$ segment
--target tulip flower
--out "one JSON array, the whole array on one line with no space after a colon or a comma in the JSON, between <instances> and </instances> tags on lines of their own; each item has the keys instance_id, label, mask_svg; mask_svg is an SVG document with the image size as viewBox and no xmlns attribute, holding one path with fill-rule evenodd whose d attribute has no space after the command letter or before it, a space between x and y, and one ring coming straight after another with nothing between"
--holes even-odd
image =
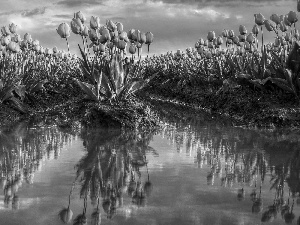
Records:
<instances>
[{"instance_id":1,"label":"tulip flower","mask_svg":"<svg viewBox=\"0 0 300 225\"><path fill-rule=\"evenodd\" d=\"M86 17L84 15L81 11L79 11L75 13L74 16L75 19L78 19L82 22L80 23L84 23L86 21Z\"/></svg>"},{"instance_id":2,"label":"tulip flower","mask_svg":"<svg viewBox=\"0 0 300 225\"><path fill-rule=\"evenodd\" d=\"M204 45L204 41L201 37L199 40L199 44L202 45Z\"/></svg>"},{"instance_id":3,"label":"tulip flower","mask_svg":"<svg viewBox=\"0 0 300 225\"><path fill-rule=\"evenodd\" d=\"M222 36L225 37L229 36L228 35L228 30L224 29L222 32Z\"/></svg>"},{"instance_id":4,"label":"tulip flower","mask_svg":"<svg viewBox=\"0 0 300 225\"><path fill-rule=\"evenodd\" d=\"M96 16L97 17L91 16L90 23L90 27L91 29L95 29L96 30L100 28L100 18Z\"/></svg>"},{"instance_id":5,"label":"tulip flower","mask_svg":"<svg viewBox=\"0 0 300 225\"><path fill-rule=\"evenodd\" d=\"M246 38L245 35L241 35L241 34L237 37L239 38L239 42L244 42Z\"/></svg>"},{"instance_id":6,"label":"tulip flower","mask_svg":"<svg viewBox=\"0 0 300 225\"><path fill-rule=\"evenodd\" d=\"M1 26L1 32L3 36L5 36L10 35L10 31L8 27L7 26L3 26L2 28Z\"/></svg>"},{"instance_id":7,"label":"tulip flower","mask_svg":"<svg viewBox=\"0 0 300 225\"><path fill-rule=\"evenodd\" d=\"M120 40L125 40L126 42L127 37L127 33L124 31L120 33L118 37L119 37Z\"/></svg>"},{"instance_id":8,"label":"tulip flower","mask_svg":"<svg viewBox=\"0 0 300 225\"><path fill-rule=\"evenodd\" d=\"M1 37L1 45L6 46L11 42L11 36L9 35L7 36L5 36Z\"/></svg>"},{"instance_id":9,"label":"tulip flower","mask_svg":"<svg viewBox=\"0 0 300 225\"><path fill-rule=\"evenodd\" d=\"M70 26L66 23L61 23L58 28L57 31L57 32L60 36L61 38L65 38L67 43L68 49L68 53L69 51L69 46L68 39L67 39L70 35ZM72 22L71 23L72 25Z\"/></svg>"},{"instance_id":10,"label":"tulip flower","mask_svg":"<svg viewBox=\"0 0 300 225\"><path fill-rule=\"evenodd\" d=\"M132 43L131 44L129 47L129 53L133 55L134 54L136 53L136 45Z\"/></svg>"},{"instance_id":11,"label":"tulip flower","mask_svg":"<svg viewBox=\"0 0 300 225\"><path fill-rule=\"evenodd\" d=\"M291 26L292 25L290 21L288 19L288 15L285 15L283 21L286 26Z\"/></svg>"},{"instance_id":12,"label":"tulip flower","mask_svg":"<svg viewBox=\"0 0 300 225\"><path fill-rule=\"evenodd\" d=\"M239 42L239 38L236 36L235 35L232 39L233 43L237 45Z\"/></svg>"},{"instance_id":13,"label":"tulip flower","mask_svg":"<svg viewBox=\"0 0 300 225\"><path fill-rule=\"evenodd\" d=\"M296 12L292 11L290 11L287 16L287 20L292 24L295 24L298 20L298 18Z\"/></svg>"},{"instance_id":14,"label":"tulip flower","mask_svg":"<svg viewBox=\"0 0 300 225\"><path fill-rule=\"evenodd\" d=\"M215 37L215 32L213 31L209 31L207 36L207 40L209 41L213 41L214 40L216 36Z\"/></svg>"},{"instance_id":15,"label":"tulip flower","mask_svg":"<svg viewBox=\"0 0 300 225\"><path fill-rule=\"evenodd\" d=\"M230 39L234 37L234 31L233 30L229 30L228 33L228 38L230 38Z\"/></svg>"},{"instance_id":16,"label":"tulip flower","mask_svg":"<svg viewBox=\"0 0 300 225\"><path fill-rule=\"evenodd\" d=\"M117 46L120 50L124 50L126 47L127 43L123 40L119 40Z\"/></svg>"},{"instance_id":17,"label":"tulip flower","mask_svg":"<svg viewBox=\"0 0 300 225\"><path fill-rule=\"evenodd\" d=\"M246 38L246 41L250 43L255 43L255 38L253 34L254 33L249 33Z\"/></svg>"},{"instance_id":18,"label":"tulip flower","mask_svg":"<svg viewBox=\"0 0 300 225\"><path fill-rule=\"evenodd\" d=\"M18 34L14 34L16 35L12 36L12 41L16 42L17 43L21 42L22 40L20 35Z\"/></svg>"},{"instance_id":19,"label":"tulip flower","mask_svg":"<svg viewBox=\"0 0 300 225\"><path fill-rule=\"evenodd\" d=\"M149 53L149 47L150 45L153 41L154 36L153 35L151 32L147 32L146 35L146 39L145 44L149 45L148 46L148 55Z\"/></svg>"},{"instance_id":20,"label":"tulip flower","mask_svg":"<svg viewBox=\"0 0 300 225\"><path fill-rule=\"evenodd\" d=\"M89 36L89 30L88 26L84 25L83 24L83 29L81 33L82 36L87 37Z\"/></svg>"},{"instance_id":21,"label":"tulip flower","mask_svg":"<svg viewBox=\"0 0 300 225\"><path fill-rule=\"evenodd\" d=\"M276 23L276 25L279 25L281 20L278 14L273 14L270 16L270 20Z\"/></svg>"},{"instance_id":22,"label":"tulip flower","mask_svg":"<svg viewBox=\"0 0 300 225\"><path fill-rule=\"evenodd\" d=\"M100 42L99 47L99 51L101 52L105 52L106 46L106 44L101 44Z\"/></svg>"},{"instance_id":23,"label":"tulip flower","mask_svg":"<svg viewBox=\"0 0 300 225\"><path fill-rule=\"evenodd\" d=\"M239 27L239 31L241 35L247 34L247 30L245 26L244 25L240 25Z\"/></svg>"},{"instance_id":24,"label":"tulip flower","mask_svg":"<svg viewBox=\"0 0 300 225\"><path fill-rule=\"evenodd\" d=\"M146 41L146 34L142 32L140 34L140 38L139 42L142 44L144 44Z\"/></svg>"},{"instance_id":25,"label":"tulip flower","mask_svg":"<svg viewBox=\"0 0 300 225\"><path fill-rule=\"evenodd\" d=\"M135 31L135 29L131 29L127 32L127 36L131 42L132 40L133 42L132 36Z\"/></svg>"},{"instance_id":26,"label":"tulip flower","mask_svg":"<svg viewBox=\"0 0 300 225\"><path fill-rule=\"evenodd\" d=\"M73 18L70 24L71 24L71 29L74 34L81 34L82 30L83 32L84 27L80 19L76 18Z\"/></svg>"},{"instance_id":27,"label":"tulip flower","mask_svg":"<svg viewBox=\"0 0 300 225\"><path fill-rule=\"evenodd\" d=\"M117 22L117 25L116 23L118 33L121 34L123 31L123 24L119 22Z\"/></svg>"},{"instance_id":28,"label":"tulip flower","mask_svg":"<svg viewBox=\"0 0 300 225\"><path fill-rule=\"evenodd\" d=\"M9 29L12 34L15 34L17 30L17 25L13 23L12 22L9 26Z\"/></svg>"},{"instance_id":29,"label":"tulip flower","mask_svg":"<svg viewBox=\"0 0 300 225\"><path fill-rule=\"evenodd\" d=\"M276 25L273 21L267 20L266 19L264 23L266 28L270 33L270 31L274 31L276 26Z\"/></svg>"},{"instance_id":30,"label":"tulip flower","mask_svg":"<svg viewBox=\"0 0 300 225\"><path fill-rule=\"evenodd\" d=\"M16 52L16 50L17 46L16 48L17 43L13 42L11 42L7 45L7 49L13 52Z\"/></svg>"},{"instance_id":31,"label":"tulip flower","mask_svg":"<svg viewBox=\"0 0 300 225\"><path fill-rule=\"evenodd\" d=\"M257 24L255 24L252 29L252 33L256 35L257 36L259 32L259 28Z\"/></svg>"},{"instance_id":32,"label":"tulip flower","mask_svg":"<svg viewBox=\"0 0 300 225\"><path fill-rule=\"evenodd\" d=\"M111 20L107 20L106 25L108 30L111 31L115 31L117 28L116 24L112 21Z\"/></svg>"},{"instance_id":33,"label":"tulip flower","mask_svg":"<svg viewBox=\"0 0 300 225\"><path fill-rule=\"evenodd\" d=\"M259 26L262 26L263 25L265 20L264 16L260 13L258 14L254 14L255 19L255 23Z\"/></svg>"},{"instance_id":34,"label":"tulip flower","mask_svg":"<svg viewBox=\"0 0 300 225\"><path fill-rule=\"evenodd\" d=\"M287 28L284 22L282 20L279 25L279 27L282 32L286 32L287 30Z\"/></svg>"},{"instance_id":35,"label":"tulip flower","mask_svg":"<svg viewBox=\"0 0 300 225\"><path fill-rule=\"evenodd\" d=\"M99 30L91 29L89 31L89 37L92 42L94 42L98 41L99 37L100 39L100 35L98 31Z\"/></svg>"},{"instance_id":36,"label":"tulip flower","mask_svg":"<svg viewBox=\"0 0 300 225\"><path fill-rule=\"evenodd\" d=\"M39 45L39 41L37 40L33 40L32 43L33 46L38 45Z\"/></svg>"},{"instance_id":37,"label":"tulip flower","mask_svg":"<svg viewBox=\"0 0 300 225\"><path fill-rule=\"evenodd\" d=\"M220 36L218 36L217 39L217 45L219 46L223 44L223 38Z\"/></svg>"},{"instance_id":38,"label":"tulip flower","mask_svg":"<svg viewBox=\"0 0 300 225\"><path fill-rule=\"evenodd\" d=\"M58 53L58 49L55 45L55 48L54 46L52 50L53 52L54 53Z\"/></svg>"}]
</instances>

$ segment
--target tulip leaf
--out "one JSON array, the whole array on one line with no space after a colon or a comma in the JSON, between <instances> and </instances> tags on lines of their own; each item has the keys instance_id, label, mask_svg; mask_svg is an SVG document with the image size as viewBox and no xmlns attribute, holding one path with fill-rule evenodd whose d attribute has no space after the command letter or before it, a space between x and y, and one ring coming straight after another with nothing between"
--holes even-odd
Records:
<instances>
[{"instance_id":1,"label":"tulip leaf","mask_svg":"<svg viewBox=\"0 0 300 225\"><path fill-rule=\"evenodd\" d=\"M74 78L74 79L79 86L91 100L99 101L98 96L95 92L95 90L94 86L85 82L79 81L78 79Z\"/></svg>"}]
</instances>

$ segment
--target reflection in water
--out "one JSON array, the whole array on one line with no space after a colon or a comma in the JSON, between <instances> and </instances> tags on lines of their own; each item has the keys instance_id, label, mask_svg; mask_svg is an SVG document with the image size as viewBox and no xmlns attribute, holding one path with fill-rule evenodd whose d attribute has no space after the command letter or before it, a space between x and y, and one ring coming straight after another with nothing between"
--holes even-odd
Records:
<instances>
[{"instance_id":1,"label":"reflection in water","mask_svg":"<svg viewBox=\"0 0 300 225\"><path fill-rule=\"evenodd\" d=\"M238 201L244 200L246 194L245 187L253 187L250 197L252 206L252 213L261 215L261 222L270 222L277 218L277 214L280 212L282 219L288 224L293 222L295 215L293 211L295 199L298 198L298 203L300 198L299 194L300 190L300 153L298 140L296 141L287 143L285 136L280 134L276 135L266 132L259 133L252 131L234 128L226 128L226 130L221 127L215 126L192 126L175 123L166 126L161 135L166 138L174 145L178 152L182 152L185 147L187 155L195 155L195 161L199 168L211 168L207 175L207 185L215 185L217 177L223 187L231 188L235 185L240 187L237 191L237 197ZM265 183L266 177L271 178L266 181L271 182L270 188L274 193L274 200L272 205L264 206L262 196L262 187ZM278 149L274 148L274 145L281 146L284 158L280 154L276 155ZM287 144L283 148L282 143Z\"/></svg>"},{"instance_id":2,"label":"reflection in water","mask_svg":"<svg viewBox=\"0 0 300 225\"><path fill-rule=\"evenodd\" d=\"M112 219L117 213L118 209L122 209L124 205L124 198L131 199L130 203L138 207L144 207L151 193L152 187L147 165L146 152L152 152L156 154L155 150L148 146L153 135L143 133L129 132L119 133L121 134L98 132L93 132L83 131L81 136L83 140L87 153L79 162L76 166L77 172L76 183L80 185L80 196L84 201L83 213L77 216L74 221L74 224L86 224L86 217L87 199L89 197L94 208L94 210L91 216L93 224L101 224L100 204L108 219ZM143 179L140 169L145 166L147 174Z\"/></svg>"},{"instance_id":3,"label":"reflection in water","mask_svg":"<svg viewBox=\"0 0 300 225\"><path fill-rule=\"evenodd\" d=\"M30 184L34 183L34 175L36 171L41 170L42 165L41 161L48 160L57 159L62 149L66 144L70 144L72 140L72 136L68 134L58 131L55 127L49 128L29 129L26 123L21 123L16 126L6 131L0 131L0 187L4 192L4 204L6 208L19 209L20 205L18 191L21 187L23 182Z\"/></svg>"}]
</instances>

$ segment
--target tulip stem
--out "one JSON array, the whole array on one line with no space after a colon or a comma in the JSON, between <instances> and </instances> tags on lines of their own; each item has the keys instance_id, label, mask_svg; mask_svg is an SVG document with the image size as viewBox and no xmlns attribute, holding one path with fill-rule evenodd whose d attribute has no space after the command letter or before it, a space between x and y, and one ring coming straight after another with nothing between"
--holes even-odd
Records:
<instances>
[{"instance_id":1,"label":"tulip stem","mask_svg":"<svg viewBox=\"0 0 300 225\"><path fill-rule=\"evenodd\" d=\"M68 53L70 53L69 45L67 37L66 36L66 40L68 49Z\"/></svg>"},{"instance_id":2,"label":"tulip stem","mask_svg":"<svg viewBox=\"0 0 300 225\"><path fill-rule=\"evenodd\" d=\"M264 44L263 33L263 29L261 25L262 40L262 51L263 49Z\"/></svg>"}]
</instances>

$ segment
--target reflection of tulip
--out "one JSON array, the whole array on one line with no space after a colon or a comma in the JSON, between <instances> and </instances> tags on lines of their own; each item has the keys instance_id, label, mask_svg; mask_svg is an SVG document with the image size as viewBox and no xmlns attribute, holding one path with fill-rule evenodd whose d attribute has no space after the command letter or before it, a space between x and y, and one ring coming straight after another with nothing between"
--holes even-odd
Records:
<instances>
[{"instance_id":1,"label":"reflection of tulip","mask_svg":"<svg viewBox=\"0 0 300 225\"><path fill-rule=\"evenodd\" d=\"M100 225L101 223L101 216L100 209L97 208L92 214L91 217L92 215L92 225Z\"/></svg>"},{"instance_id":2,"label":"reflection of tulip","mask_svg":"<svg viewBox=\"0 0 300 225\"><path fill-rule=\"evenodd\" d=\"M238 190L238 194L237 197L239 201L244 200L245 196L245 192L243 188Z\"/></svg>"},{"instance_id":3,"label":"reflection of tulip","mask_svg":"<svg viewBox=\"0 0 300 225\"><path fill-rule=\"evenodd\" d=\"M74 220L74 221L73 225L86 225L87 223L87 219L85 213L81 214L79 214Z\"/></svg>"},{"instance_id":4,"label":"reflection of tulip","mask_svg":"<svg viewBox=\"0 0 300 225\"><path fill-rule=\"evenodd\" d=\"M73 214L72 210L68 207L69 208L65 208L59 212L59 216L62 222L67 223L69 223L71 221Z\"/></svg>"},{"instance_id":5,"label":"reflection of tulip","mask_svg":"<svg viewBox=\"0 0 300 225\"><path fill-rule=\"evenodd\" d=\"M258 213L262 212L263 208L263 203L261 198L256 199L253 203L252 208L252 213Z\"/></svg>"}]
</instances>

